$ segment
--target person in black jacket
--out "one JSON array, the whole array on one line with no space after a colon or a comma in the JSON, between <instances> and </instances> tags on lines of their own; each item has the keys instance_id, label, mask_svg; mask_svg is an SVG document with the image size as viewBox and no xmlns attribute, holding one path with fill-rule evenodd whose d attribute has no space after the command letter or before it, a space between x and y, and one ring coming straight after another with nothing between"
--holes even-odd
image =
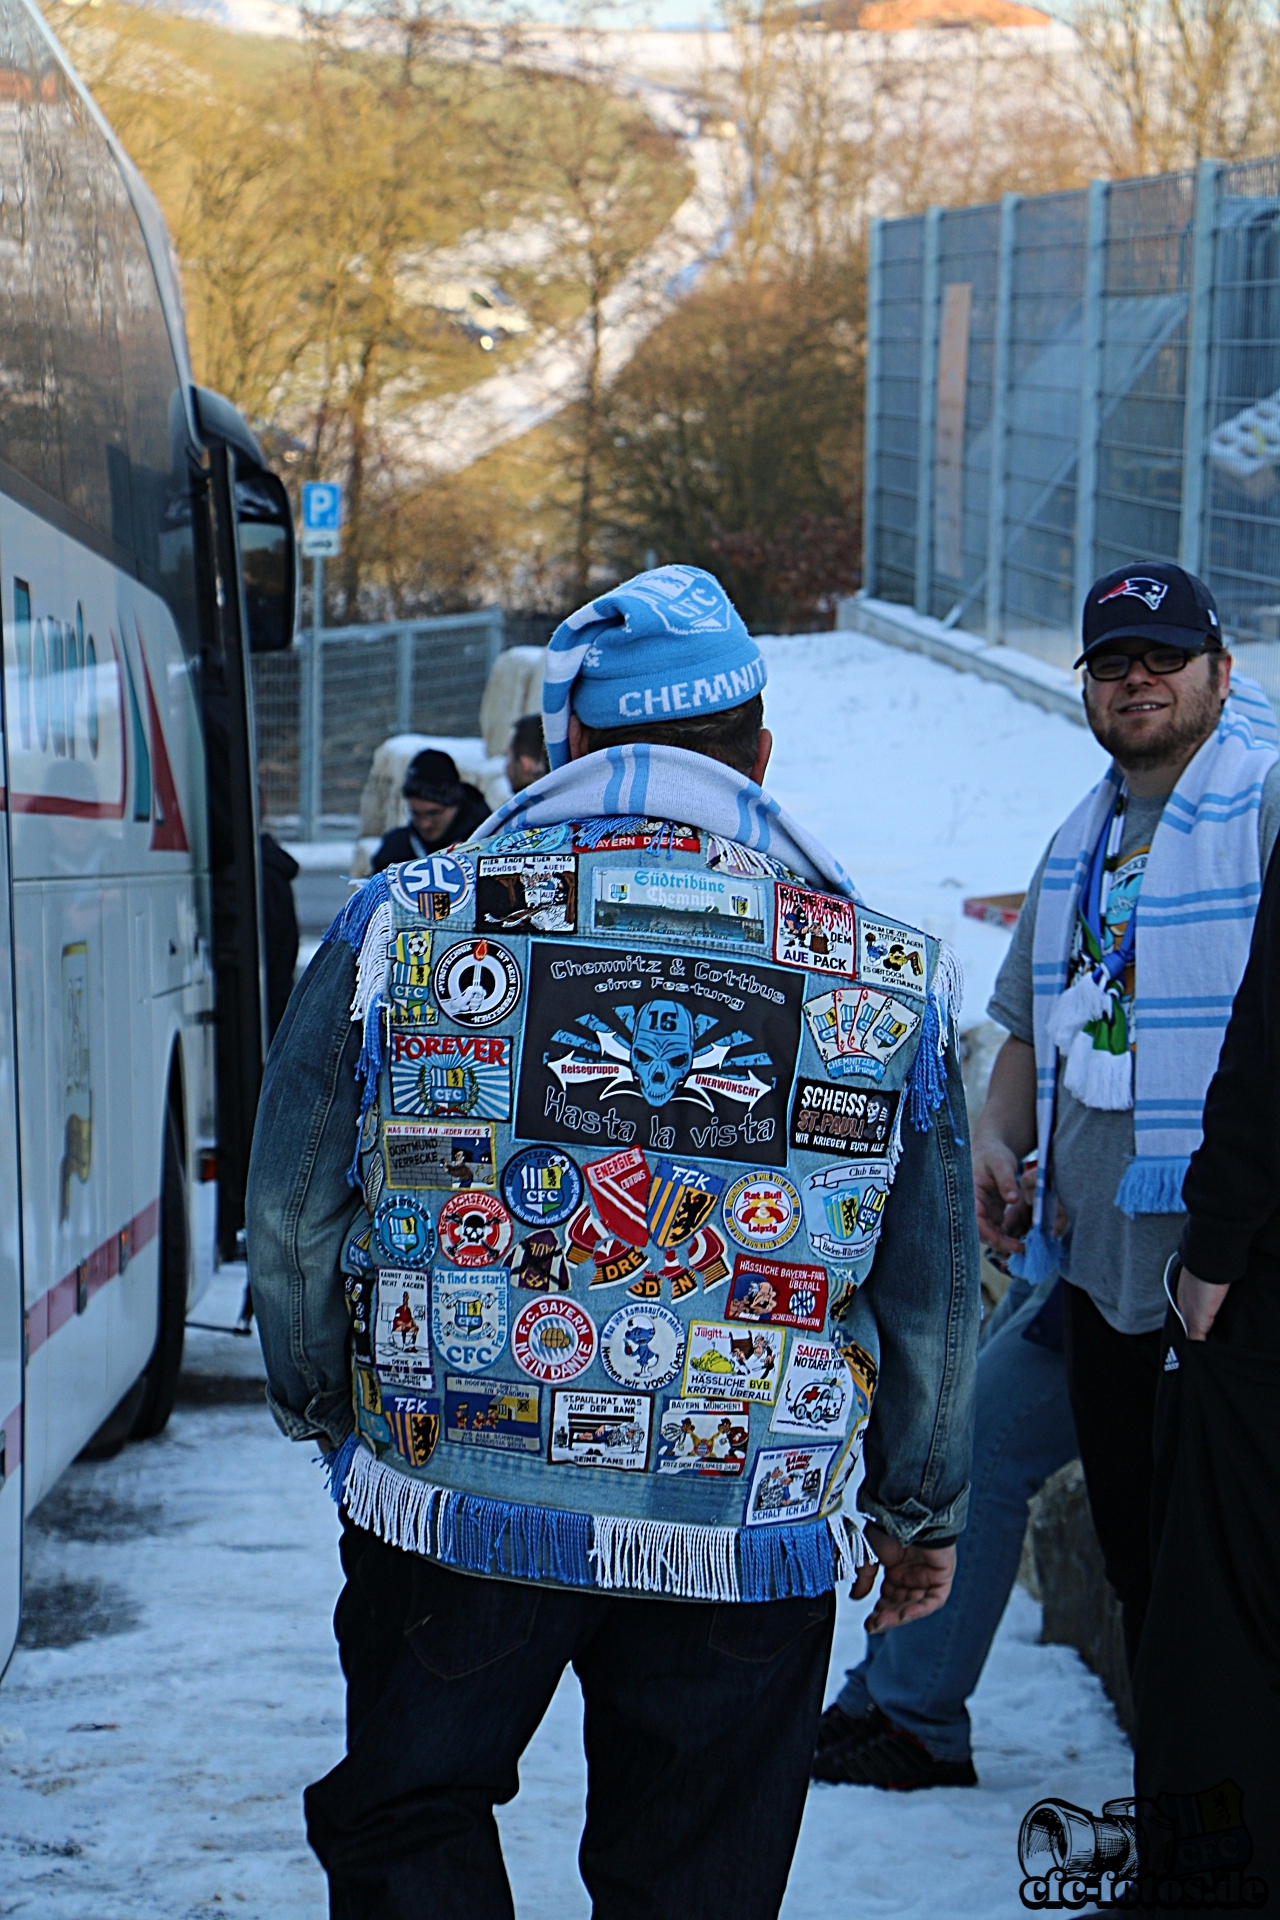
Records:
<instances>
[{"instance_id":1,"label":"person in black jacket","mask_svg":"<svg viewBox=\"0 0 1280 1920\"><path fill-rule=\"evenodd\" d=\"M1166 1281L1171 1300L1156 1418L1152 1593L1135 1674L1137 1725L1135 1774L1142 1824L1144 1866L1155 1874L1199 1883L1197 1906L1216 1912L1221 1904L1280 1914L1280 862L1271 857L1247 963L1206 1101L1203 1143L1192 1158L1182 1191L1189 1217ZM1233 1899L1232 1872L1244 1876Z\"/></svg>"},{"instance_id":2,"label":"person in black jacket","mask_svg":"<svg viewBox=\"0 0 1280 1920\"><path fill-rule=\"evenodd\" d=\"M292 883L300 870L298 864L270 834L264 831L260 835L260 857L267 998L267 1035L269 1044L279 1025L291 994L298 957L299 933Z\"/></svg>"},{"instance_id":3,"label":"person in black jacket","mask_svg":"<svg viewBox=\"0 0 1280 1920\"><path fill-rule=\"evenodd\" d=\"M387 832L372 859L372 871L377 873L392 865L422 857L468 839L493 810L479 789L461 781L455 761L443 751L426 748L409 763L402 790L410 815L410 824Z\"/></svg>"}]
</instances>

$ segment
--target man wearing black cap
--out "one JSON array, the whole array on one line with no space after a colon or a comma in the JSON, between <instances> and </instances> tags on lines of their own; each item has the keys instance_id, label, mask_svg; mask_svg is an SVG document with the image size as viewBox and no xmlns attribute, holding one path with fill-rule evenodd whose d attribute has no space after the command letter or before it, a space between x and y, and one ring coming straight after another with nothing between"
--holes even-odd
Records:
<instances>
[{"instance_id":1,"label":"man wearing black cap","mask_svg":"<svg viewBox=\"0 0 1280 1920\"><path fill-rule=\"evenodd\" d=\"M1061 1320L1070 1395L1092 1510L1111 1583L1121 1600L1130 1665L1136 1653L1150 1588L1149 1524L1153 1410L1165 1350L1163 1272L1183 1228L1181 1181L1200 1135L1203 1101L1245 961L1262 878L1280 825L1280 780L1274 718L1257 688L1233 675L1213 600L1203 583L1173 564L1145 562L1106 575L1089 590L1083 616L1084 705L1089 727L1113 760L1107 774L1059 831L1036 872L988 1011L1008 1033L972 1143L981 1236L1048 1292L1056 1272L1064 1281ZM1038 1146L1035 1201L1024 1199L1024 1162Z\"/></svg>"},{"instance_id":2,"label":"man wearing black cap","mask_svg":"<svg viewBox=\"0 0 1280 1920\"><path fill-rule=\"evenodd\" d=\"M387 832L372 859L372 872L380 872L389 866L429 855L445 847L465 841L492 810L484 795L474 786L461 781L456 764L446 752L426 748L409 763L402 790L410 816L410 824Z\"/></svg>"}]
</instances>

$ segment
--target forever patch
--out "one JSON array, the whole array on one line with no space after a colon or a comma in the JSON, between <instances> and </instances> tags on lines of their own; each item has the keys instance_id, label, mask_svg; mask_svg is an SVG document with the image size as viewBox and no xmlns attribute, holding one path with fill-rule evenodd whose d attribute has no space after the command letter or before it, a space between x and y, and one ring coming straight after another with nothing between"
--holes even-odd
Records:
<instances>
[{"instance_id":1,"label":"forever patch","mask_svg":"<svg viewBox=\"0 0 1280 1920\"><path fill-rule=\"evenodd\" d=\"M509 1120L511 1108L512 1040L484 1034L446 1034L392 1024L390 1031L390 1072L393 1110L397 1114L435 1117L444 1115L491 1120Z\"/></svg>"}]
</instances>

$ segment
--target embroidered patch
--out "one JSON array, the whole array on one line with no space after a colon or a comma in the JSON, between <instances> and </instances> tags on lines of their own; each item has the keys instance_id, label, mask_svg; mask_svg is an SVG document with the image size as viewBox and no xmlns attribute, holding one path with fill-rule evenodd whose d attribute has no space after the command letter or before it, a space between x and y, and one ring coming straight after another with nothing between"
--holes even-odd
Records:
<instances>
[{"instance_id":1,"label":"embroidered patch","mask_svg":"<svg viewBox=\"0 0 1280 1920\"><path fill-rule=\"evenodd\" d=\"M726 1181L708 1170L662 1158L656 1162L648 1191L647 1212L649 1238L660 1248L673 1248L692 1236L709 1221Z\"/></svg>"},{"instance_id":2,"label":"embroidered patch","mask_svg":"<svg viewBox=\"0 0 1280 1920\"><path fill-rule=\"evenodd\" d=\"M375 1154L367 1156L362 1183L362 1191L366 1209L371 1218L375 1212L385 1185L385 1171L382 1156Z\"/></svg>"},{"instance_id":3,"label":"embroidered patch","mask_svg":"<svg viewBox=\"0 0 1280 1920\"><path fill-rule=\"evenodd\" d=\"M553 1229L543 1227L529 1234L516 1247L510 1258L509 1271L512 1284L523 1290L543 1292L567 1292L571 1290L571 1275L568 1263L558 1237Z\"/></svg>"},{"instance_id":4,"label":"embroidered patch","mask_svg":"<svg viewBox=\"0 0 1280 1920\"><path fill-rule=\"evenodd\" d=\"M593 894L592 926L596 933L654 938L732 950L765 945L764 893L759 883L697 869L641 866L631 867L597 867L592 874Z\"/></svg>"},{"instance_id":5,"label":"embroidered patch","mask_svg":"<svg viewBox=\"0 0 1280 1920\"><path fill-rule=\"evenodd\" d=\"M895 1119L901 1096L898 1091L872 1092L804 1078L798 1078L791 1108L790 1144L798 1150L865 1160L887 1158Z\"/></svg>"},{"instance_id":6,"label":"embroidered patch","mask_svg":"<svg viewBox=\"0 0 1280 1920\"><path fill-rule=\"evenodd\" d=\"M855 1395L848 1367L834 1347L797 1338L792 1343L780 1393L770 1423L771 1430L815 1439L844 1437Z\"/></svg>"},{"instance_id":7,"label":"embroidered patch","mask_svg":"<svg viewBox=\"0 0 1280 1920\"><path fill-rule=\"evenodd\" d=\"M789 1523L810 1519L818 1514L825 1474L836 1451L835 1444L761 1450L757 1456L748 1497L746 1516L747 1526Z\"/></svg>"},{"instance_id":8,"label":"embroidered patch","mask_svg":"<svg viewBox=\"0 0 1280 1920\"><path fill-rule=\"evenodd\" d=\"M388 945L387 997L391 1005L393 1021L418 1027L435 1024L439 1014L430 1000L430 972L431 934L427 928L412 928L399 931Z\"/></svg>"},{"instance_id":9,"label":"embroidered patch","mask_svg":"<svg viewBox=\"0 0 1280 1920\"><path fill-rule=\"evenodd\" d=\"M574 837L575 850L579 852L603 852L648 851L655 840L661 837L661 852L699 853L701 840L695 829L686 824L647 820L634 829L612 833L605 831L597 833L587 828L586 823L580 823Z\"/></svg>"},{"instance_id":10,"label":"embroidered patch","mask_svg":"<svg viewBox=\"0 0 1280 1920\"><path fill-rule=\"evenodd\" d=\"M776 1399L786 1336L781 1329L769 1327L744 1327L693 1321L688 1330L682 1393L707 1398L745 1399L770 1404Z\"/></svg>"},{"instance_id":11,"label":"embroidered patch","mask_svg":"<svg viewBox=\"0 0 1280 1920\"><path fill-rule=\"evenodd\" d=\"M390 1193L381 1200L373 1219L373 1245L389 1263L421 1267L428 1265L435 1243L435 1235L431 1213L424 1204L406 1193Z\"/></svg>"},{"instance_id":12,"label":"embroidered patch","mask_svg":"<svg viewBox=\"0 0 1280 1920\"><path fill-rule=\"evenodd\" d=\"M421 1270L392 1267L378 1269L374 1356L383 1383L428 1392L434 1385L430 1348L430 1288L428 1275Z\"/></svg>"},{"instance_id":13,"label":"embroidered patch","mask_svg":"<svg viewBox=\"0 0 1280 1920\"><path fill-rule=\"evenodd\" d=\"M735 1257L733 1285L724 1307L725 1319L790 1326L819 1333L825 1322L828 1291L827 1275L823 1266L785 1262L754 1254L742 1254Z\"/></svg>"},{"instance_id":14,"label":"embroidered patch","mask_svg":"<svg viewBox=\"0 0 1280 1920\"><path fill-rule=\"evenodd\" d=\"M865 1419L869 1414L878 1381L878 1366L872 1355L855 1341L839 1341L838 1349L849 1370L853 1380L858 1418Z\"/></svg>"},{"instance_id":15,"label":"embroidered patch","mask_svg":"<svg viewBox=\"0 0 1280 1920\"><path fill-rule=\"evenodd\" d=\"M704 1291L710 1290L728 1277L727 1243L714 1227L708 1226L697 1233L682 1254L683 1261L690 1270L701 1277Z\"/></svg>"},{"instance_id":16,"label":"embroidered patch","mask_svg":"<svg viewBox=\"0 0 1280 1920\"><path fill-rule=\"evenodd\" d=\"M495 1125L444 1121L388 1120L383 1125L383 1145L388 1187L444 1190L492 1189L495 1183Z\"/></svg>"},{"instance_id":17,"label":"embroidered patch","mask_svg":"<svg viewBox=\"0 0 1280 1920\"><path fill-rule=\"evenodd\" d=\"M409 1466L419 1468L427 1464L439 1439L441 1423L439 1401L420 1396L394 1393L384 1397L383 1410L390 1435L390 1443Z\"/></svg>"},{"instance_id":18,"label":"embroidered patch","mask_svg":"<svg viewBox=\"0 0 1280 1920\"><path fill-rule=\"evenodd\" d=\"M511 1107L512 1040L483 1034L445 1034L392 1024L390 1032L390 1073L393 1110L396 1114L509 1120Z\"/></svg>"},{"instance_id":19,"label":"embroidered patch","mask_svg":"<svg viewBox=\"0 0 1280 1920\"><path fill-rule=\"evenodd\" d=\"M707 1157L785 1166L786 1096L798 1051L803 979L797 972L752 963L533 942L515 1128L524 1137L611 1148L631 1146L675 1157Z\"/></svg>"},{"instance_id":20,"label":"embroidered patch","mask_svg":"<svg viewBox=\"0 0 1280 1920\"><path fill-rule=\"evenodd\" d=\"M653 1403L649 1394L595 1392L559 1389L552 1392L550 1463L609 1468L632 1472L643 1471L647 1464Z\"/></svg>"},{"instance_id":21,"label":"embroidered patch","mask_svg":"<svg viewBox=\"0 0 1280 1920\"><path fill-rule=\"evenodd\" d=\"M462 1375L445 1375L445 1439L460 1444L484 1446L501 1451L540 1454L540 1387L493 1379L475 1380Z\"/></svg>"},{"instance_id":22,"label":"embroidered patch","mask_svg":"<svg viewBox=\"0 0 1280 1920\"><path fill-rule=\"evenodd\" d=\"M804 1182L804 1210L805 1222L813 1251L829 1261L851 1263L871 1252L877 1241L889 1192L883 1164L867 1166L852 1164L846 1167L832 1167L809 1175Z\"/></svg>"},{"instance_id":23,"label":"embroidered patch","mask_svg":"<svg viewBox=\"0 0 1280 1920\"><path fill-rule=\"evenodd\" d=\"M804 1011L809 1030L829 1075L834 1078L858 1077L882 1081L888 1061L915 1032L923 1015L889 994L868 987L840 988L807 1002Z\"/></svg>"},{"instance_id":24,"label":"embroidered patch","mask_svg":"<svg viewBox=\"0 0 1280 1920\"><path fill-rule=\"evenodd\" d=\"M606 1373L621 1385L662 1387L670 1382L679 1370L684 1352L685 1336L684 1325L676 1314L658 1304L621 1307L606 1321L600 1333L600 1359Z\"/></svg>"},{"instance_id":25,"label":"embroidered patch","mask_svg":"<svg viewBox=\"0 0 1280 1920\"><path fill-rule=\"evenodd\" d=\"M502 1196L515 1218L526 1224L556 1226L569 1219L582 1203L583 1185L579 1169L570 1157L559 1149L538 1145L520 1151L507 1161L502 1174Z\"/></svg>"},{"instance_id":26,"label":"embroidered patch","mask_svg":"<svg viewBox=\"0 0 1280 1920\"><path fill-rule=\"evenodd\" d=\"M644 1250L608 1234L589 1206L584 1204L570 1221L566 1231L568 1260L573 1265L580 1265L590 1258L595 1262L596 1272L590 1283L592 1287L618 1284L632 1276L647 1263Z\"/></svg>"},{"instance_id":27,"label":"embroidered patch","mask_svg":"<svg viewBox=\"0 0 1280 1920\"><path fill-rule=\"evenodd\" d=\"M723 1477L742 1475L749 1448L749 1403L745 1401L723 1401L701 1398L669 1398L662 1407L654 1469L661 1474L692 1474Z\"/></svg>"},{"instance_id":28,"label":"embroidered patch","mask_svg":"<svg viewBox=\"0 0 1280 1920\"><path fill-rule=\"evenodd\" d=\"M509 1214L495 1194L471 1191L452 1195L441 1208L437 1223L441 1251L448 1260L463 1268L479 1268L501 1261L505 1256L513 1238L513 1227Z\"/></svg>"},{"instance_id":29,"label":"embroidered patch","mask_svg":"<svg viewBox=\"0 0 1280 1920\"><path fill-rule=\"evenodd\" d=\"M774 957L780 962L816 972L853 977L856 970L856 928L853 904L845 899L798 887L780 884L775 891Z\"/></svg>"},{"instance_id":30,"label":"embroidered patch","mask_svg":"<svg viewBox=\"0 0 1280 1920\"><path fill-rule=\"evenodd\" d=\"M588 1314L571 1299L539 1298L531 1301L516 1315L511 1334L511 1351L522 1370L539 1381L555 1384L573 1379L590 1365L596 1351L596 1327Z\"/></svg>"},{"instance_id":31,"label":"embroidered patch","mask_svg":"<svg viewBox=\"0 0 1280 1920\"><path fill-rule=\"evenodd\" d=\"M490 844L490 851L495 854L548 852L564 847L570 842L571 830L569 823L556 823L548 826L508 830L497 835Z\"/></svg>"},{"instance_id":32,"label":"embroidered patch","mask_svg":"<svg viewBox=\"0 0 1280 1920\"><path fill-rule=\"evenodd\" d=\"M457 1024L470 1028L486 1028L504 1019L516 1005L521 991L521 974L514 956L500 944L480 938L460 941L449 947L437 962L433 974L433 991L443 1013Z\"/></svg>"},{"instance_id":33,"label":"embroidered patch","mask_svg":"<svg viewBox=\"0 0 1280 1920\"><path fill-rule=\"evenodd\" d=\"M786 868L766 854L718 836L708 836L706 858L708 867L717 872L743 877L766 879L785 877Z\"/></svg>"},{"instance_id":34,"label":"embroidered patch","mask_svg":"<svg viewBox=\"0 0 1280 1920\"><path fill-rule=\"evenodd\" d=\"M474 884L474 871L470 863L461 857L440 853L391 867L387 875L391 897L403 909L429 921L442 921L466 905Z\"/></svg>"},{"instance_id":35,"label":"embroidered patch","mask_svg":"<svg viewBox=\"0 0 1280 1920\"><path fill-rule=\"evenodd\" d=\"M644 1154L637 1148L628 1148L584 1166L583 1170L601 1223L609 1234L630 1244L643 1247L648 1241L646 1203L652 1179Z\"/></svg>"},{"instance_id":36,"label":"embroidered patch","mask_svg":"<svg viewBox=\"0 0 1280 1920\"><path fill-rule=\"evenodd\" d=\"M892 987L911 987L923 993L926 985L927 951L924 937L912 930L858 915L859 936L857 973L860 980L876 986Z\"/></svg>"},{"instance_id":37,"label":"embroidered patch","mask_svg":"<svg viewBox=\"0 0 1280 1920\"><path fill-rule=\"evenodd\" d=\"M481 857L478 862L476 928L478 933L512 933L573 934L577 926L577 861L571 854L525 854Z\"/></svg>"},{"instance_id":38,"label":"embroidered patch","mask_svg":"<svg viewBox=\"0 0 1280 1920\"><path fill-rule=\"evenodd\" d=\"M360 1214L350 1230L344 1245L340 1261L341 1270L355 1274L366 1274L372 1271L374 1263L371 1251L371 1228Z\"/></svg>"},{"instance_id":39,"label":"embroidered patch","mask_svg":"<svg viewBox=\"0 0 1280 1920\"><path fill-rule=\"evenodd\" d=\"M506 1346L508 1327L508 1293L505 1273L485 1271L477 1273L447 1268L434 1268L431 1277L431 1323L433 1343L449 1365L464 1373L478 1372L494 1364Z\"/></svg>"},{"instance_id":40,"label":"embroidered patch","mask_svg":"<svg viewBox=\"0 0 1280 1920\"><path fill-rule=\"evenodd\" d=\"M723 1218L729 1233L743 1246L753 1251L772 1251L782 1247L795 1235L801 1223L801 1202L799 1194L791 1181L778 1175L754 1174L739 1179L728 1190L723 1201Z\"/></svg>"}]
</instances>

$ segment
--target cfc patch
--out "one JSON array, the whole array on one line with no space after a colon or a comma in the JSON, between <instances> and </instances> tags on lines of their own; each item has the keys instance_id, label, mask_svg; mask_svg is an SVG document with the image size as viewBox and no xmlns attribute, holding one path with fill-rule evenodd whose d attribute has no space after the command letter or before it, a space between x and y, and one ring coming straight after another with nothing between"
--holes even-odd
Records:
<instances>
[{"instance_id":1,"label":"cfc patch","mask_svg":"<svg viewBox=\"0 0 1280 1920\"><path fill-rule=\"evenodd\" d=\"M723 1202L723 1218L729 1233L744 1247L753 1251L773 1251L785 1245L797 1232L801 1221L801 1202L799 1193L789 1180L779 1175L757 1174L742 1177L728 1189Z\"/></svg>"},{"instance_id":2,"label":"cfc patch","mask_svg":"<svg viewBox=\"0 0 1280 1920\"><path fill-rule=\"evenodd\" d=\"M858 978L874 986L911 988L923 994L926 986L927 952L924 936L912 930L859 915Z\"/></svg>"},{"instance_id":3,"label":"cfc patch","mask_svg":"<svg viewBox=\"0 0 1280 1920\"><path fill-rule=\"evenodd\" d=\"M424 1204L406 1193L390 1193L382 1198L373 1217L373 1245L388 1263L417 1267L427 1267L435 1244L435 1234L431 1214Z\"/></svg>"},{"instance_id":4,"label":"cfc patch","mask_svg":"<svg viewBox=\"0 0 1280 1920\"><path fill-rule=\"evenodd\" d=\"M466 905L474 883L474 871L469 861L451 854L433 854L423 858L391 867L387 875L391 898L405 911L417 914L429 921L442 921Z\"/></svg>"},{"instance_id":5,"label":"cfc patch","mask_svg":"<svg viewBox=\"0 0 1280 1920\"><path fill-rule=\"evenodd\" d=\"M388 945L388 961L387 996L391 1005L393 1022L415 1026L434 1025L438 1017L438 1011L430 1001L430 970L431 934L426 928L412 928L399 931Z\"/></svg>"},{"instance_id":6,"label":"cfc patch","mask_svg":"<svg viewBox=\"0 0 1280 1920\"><path fill-rule=\"evenodd\" d=\"M777 1394L786 1334L780 1329L769 1327L743 1327L694 1321L688 1330L682 1393L707 1398L741 1399L772 1404Z\"/></svg>"},{"instance_id":7,"label":"cfc patch","mask_svg":"<svg viewBox=\"0 0 1280 1920\"><path fill-rule=\"evenodd\" d=\"M428 1392L435 1386L430 1353L430 1287L427 1273L418 1270L382 1266L377 1273L377 1302L374 1337L374 1359L384 1384Z\"/></svg>"},{"instance_id":8,"label":"cfc patch","mask_svg":"<svg viewBox=\"0 0 1280 1920\"><path fill-rule=\"evenodd\" d=\"M888 1158L895 1117L902 1096L898 1091L872 1092L799 1077L793 1099L789 1137L793 1149L866 1160Z\"/></svg>"},{"instance_id":9,"label":"cfc patch","mask_svg":"<svg viewBox=\"0 0 1280 1920\"><path fill-rule=\"evenodd\" d=\"M826 1271L821 1265L789 1263L749 1253L735 1257L733 1284L724 1308L725 1319L789 1326L820 1333L826 1317L828 1286Z\"/></svg>"},{"instance_id":10,"label":"cfc patch","mask_svg":"<svg viewBox=\"0 0 1280 1920\"><path fill-rule=\"evenodd\" d=\"M734 961L533 942L515 1132L529 1138L654 1151L682 1159L688 1156L785 1166L786 1099L798 1049L803 979L793 971Z\"/></svg>"},{"instance_id":11,"label":"cfc patch","mask_svg":"<svg viewBox=\"0 0 1280 1920\"><path fill-rule=\"evenodd\" d=\"M484 1446L501 1451L540 1454L540 1387L492 1379L474 1380L461 1375L445 1375L445 1439L460 1444Z\"/></svg>"},{"instance_id":12,"label":"cfc patch","mask_svg":"<svg viewBox=\"0 0 1280 1920\"><path fill-rule=\"evenodd\" d=\"M856 971L856 929L853 905L850 901L799 887L779 884L775 893L774 957L782 963L822 973L853 977Z\"/></svg>"},{"instance_id":13,"label":"cfc patch","mask_svg":"<svg viewBox=\"0 0 1280 1920\"><path fill-rule=\"evenodd\" d=\"M653 1401L649 1394L555 1390L552 1395L550 1464L612 1468L627 1471L643 1471L647 1464Z\"/></svg>"},{"instance_id":14,"label":"cfc patch","mask_svg":"<svg viewBox=\"0 0 1280 1920\"><path fill-rule=\"evenodd\" d=\"M436 1268L431 1276L431 1325L434 1344L449 1365L466 1374L482 1371L495 1363L506 1346L508 1325L508 1297L505 1273L473 1272Z\"/></svg>"},{"instance_id":15,"label":"cfc patch","mask_svg":"<svg viewBox=\"0 0 1280 1920\"><path fill-rule=\"evenodd\" d=\"M571 1276L565 1254L553 1229L539 1227L518 1244L510 1259L509 1270L512 1284L523 1290L543 1292L570 1292Z\"/></svg>"},{"instance_id":16,"label":"cfc patch","mask_svg":"<svg viewBox=\"0 0 1280 1920\"><path fill-rule=\"evenodd\" d=\"M398 1114L427 1117L448 1116L504 1121L510 1117L512 1040L483 1034L450 1034L429 1032L413 1026L392 1025L390 1032L390 1073L393 1111Z\"/></svg>"},{"instance_id":17,"label":"cfc patch","mask_svg":"<svg viewBox=\"0 0 1280 1920\"><path fill-rule=\"evenodd\" d=\"M383 1125L383 1145L388 1187L443 1190L493 1189L495 1182L495 1130L492 1123L471 1125L445 1121L389 1120Z\"/></svg>"},{"instance_id":18,"label":"cfc patch","mask_svg":"<svg viewBox=\"0 0 1280 1920\"><path fill-rule=\"evenodd\" d=\"M524 1224L554 1227L569 1219L581 1204L583 1190L581 1174L569 1155L557 1149L544 1146L532 1146L521 1151L506 1162L502 1178L503 1199L513 1215Z\"/></svg>"},{"instance_id":19,"label":"cfc patch","mask_svg":"<svg viewBox=\"0 0 1280 1920\"><path fill-rule=\"evenodd\" d=\"M797 1338L792 1343L780 1393L770 1424L771 1430L815 1439L844 1437L853 1401L853 1386L848 1367L834 1347Z\"/></svg>"},{"instance_id":20,"label":"cfc patch","mask_svg":"<svg viewBox=\"0 0 1280 1920\"><path fill-rule=\"evenodd\" d=\"M438 1400L394 1393L384 1397L383 1410L390 1433L390 1443L410 1467L424 1467L433 1453L440 1434L440 1412Z\"/></svg>"},{"instance_id":21,"label":"cfc patch","mask_svg":"<svg viewBox=\"0 0 1280 1920\"><path fill-rule=\"evenodd\" d=\"M462 940L449 947L437 961L433 974L433 990L443 1014L461 1026L481 1029L494 1025L511 1013L519 998L522 983L519 967L513 955L502 945L482 938Z\"/></svg>"},{"instance_id":22,"label":"cfc patch","mask_svg":"<svg viewBox=\"0 0 1280 1920\"><path fill-rule=\"evenodd\" d=\"M740 1476L746 1463L749 1443L749 1403L745 1401L723 1401L704 1398L675 1398L665 1401L660 1422L655 1467L657 1473L720 1476Z\"/></svg>"},{"instance_id":23,"label":"cfc patch","mask_svg":"<svg viewBox=\"0 0 1280 1920\"><path fill-rule=\"evenodd\" d=\"M685 1337L683 1324L676 1314L656 1303L621 1307L606 1321L600 1333L600 1358L605 1371L621 1385L662 1387L670 1382L679 1370L684 1351Z\"/></svg>"},{"instance_id":24,"label":"cfc patch","mask_svg":"<svg viewBox=\"0 0 1280 1920\"><path fill-rule=\"evenodd\" d=\"M477 932L561 934L575 933L577 916L577 863L571 854L524 854L481 857L478 862L476 926Z\"/></svg>"},{"instance_id":25,"label":"cfc patch","mask_svg":"<svg viewBox=\"0 0 1280 1920\"><path fill-rule=\"evenodd\" d=\"M764 947L765 935L763 888L756 882L694 869L667 867L648 869L642 867L596 867L593 876L593 929L596 933L649 937L731 950L746 947Z\"/></svg>"},{"instance_id":26,"label":"cfc patch","mask_svg":"<svg viewBox=\"0 0 1280 1920\"><path fill-rule=\"evenodd\" d=\"M707 1170L661 1158L656 1163L649 1187L647 1203L648 1236L660 1249L674 1248L703 1228L711 1216L726 1184L725 1180Z\"/></svg>"},{"instance_id":27,"label":"cfc patch","mask_svg":"<svg viewBox=\"0 0 1280 1920\"><path fill-rule=\"evenodd\" d=\"M535 1380L551 1384L567 1382L588 1368L596 1353L596 1329L592 1320L573 1300L565 1298L535 1298L518 1312L511 1331L511 1349L518 1365Z\"/></svg>"},{"instance_id":28,"label":"cfc patch","mask_svg":"<svg viewBox=\"0 0 1280 1920\"><path fill-rule=\"evenodd\" d=\"M831 1167L808 1176L804 1183L804 1209L806 1225L813 1250L825 1259L839 1263L854 1263L870 1253L876 1244L889 1191L884 1164L868 1166Z\"/></svg>"},{"instance_id":29,"label":"cfc patch","mask_svg":"<svg viewBox=\"0 0 1280 1920\"><path fill-rule=\"evenodd\" d=\"M757 1456L747 1503L746 1522L748 1526L798 1522L817 1516L826 1471L836 1451L835 1444L761 1450Z\"/></svg>"},{"instance_id":30,"label":"cfc patch","mask_svg":"<svg viewBox=\"0 0 1280 1920\"><path fill-rule=\"evenodd\" d=\"M888 1061L914 1033L922 1018L920 1012L887 994L868 987L840 988L805 1003L805 1019L829 1075L834 1078L859 1077L882 1081Z\"/></svg>"},{"instance_id":31,"label":"cfc patch","mask_svg":"<svg viewBox=\"0 0 1280 1920\"><path fill-rule=\"evenodd\" d=\"M495 1194L474 1191L452 1195L441 1208L437 1223L440 1248L447 1259L464 1268L479 1268L501 1261L512 1243L513 1231L510 1215Z\"/></svg>"}]
</instances>

